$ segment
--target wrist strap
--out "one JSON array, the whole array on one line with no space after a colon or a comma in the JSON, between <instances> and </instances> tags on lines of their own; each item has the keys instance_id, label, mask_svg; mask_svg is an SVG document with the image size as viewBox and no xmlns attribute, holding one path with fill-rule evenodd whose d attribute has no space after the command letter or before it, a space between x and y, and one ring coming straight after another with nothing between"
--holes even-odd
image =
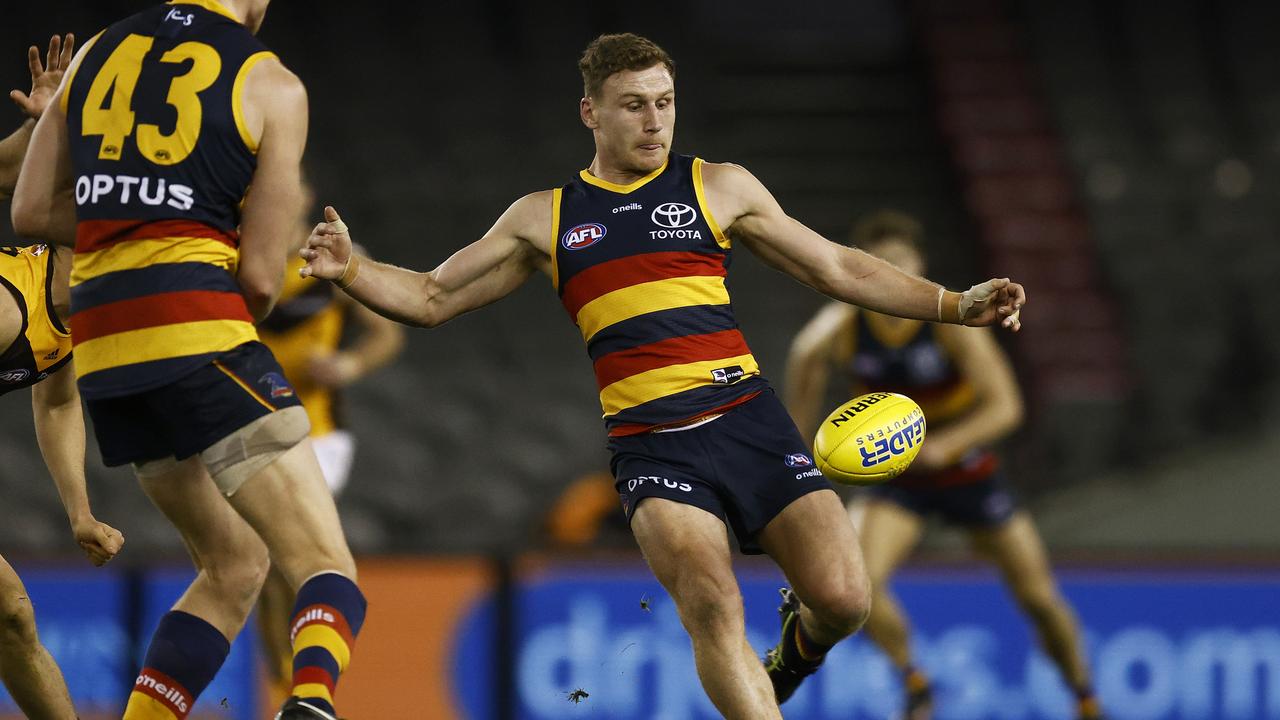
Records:
<instances>
[{"instance_id":1,"label":"wrist strap","mask_svg":"<svg viewBox=\"0 0 1280 720\"><path fill-rule=\"evenodd\" d=\"M353 253L349 258L346 266L341 276L333 282L341 289L347 289L354 283L358 276L359 272L359 257Z\"/></svg>"},{"instance_id":2,"label":"wrist strap","mask_svg":"<svg viewBox=\"0 0 1280 720\"><path fill-rule=\"evenodd\" d=\"M938 297L938 322L952 324L962 324L961 307L963 299L963 294L949 291L940 286ZM954 296L954 303L947 296L947 295Z\"/></svg>"}]
</instances>

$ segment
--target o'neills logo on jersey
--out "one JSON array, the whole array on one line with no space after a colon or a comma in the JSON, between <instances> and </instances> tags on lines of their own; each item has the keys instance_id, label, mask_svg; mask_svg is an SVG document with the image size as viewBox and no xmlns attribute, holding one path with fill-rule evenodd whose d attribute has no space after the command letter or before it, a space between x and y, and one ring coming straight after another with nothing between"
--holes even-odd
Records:
<instances>
[{"instance_id":1,"label":"o'neills logo on jersey","mask_svg":"<svg viewBox=\"0 0 1280 720\"><path fill-rule=\"evenodd\" d=\"M711 370L712 379L713 383L720 384L732 384L743 378L746 374L742 367L737 365L729 367Z\"/></svg>"},{"instance_id":2,"label":"o'neills logo on jersey","mask_svg":"<svg viewBox=\"0 0 1280 720\"><path fill-rule=\"evenodd\" d=\"M135 681L134 691L142 693L151 697L166 705L175 716L182 717L188 713L192 704L192 700L184 688L167 676L151 668L144 668Z\"/></svg>"},{"instance_id":3,"label":"o'neills logo on jersey","mask_svg":"<svg viewBox=\"0 0 1280 720\"><path fill-rule=\"evenodd\" d=\"M584 223L576 226L567 231L562 237L561 242L564 248L568 250L579 250L595 244L604 238L608 229L600 223Z\"/></svg>"},{"instance_id":4,"label":"o'neills logo on jersey","mask_svg":"<svg viewBox=\"0 0 1280 720\"><path fill-rule=\"evenodd\" d=\"M296 639L297 634L305 627L310 624L321 623L332 626L336 623L336 618L333 613L321 607L312 607L304 612L295 619L290 630L290 638L291 642Z\"/></svg>"}]
</instances>

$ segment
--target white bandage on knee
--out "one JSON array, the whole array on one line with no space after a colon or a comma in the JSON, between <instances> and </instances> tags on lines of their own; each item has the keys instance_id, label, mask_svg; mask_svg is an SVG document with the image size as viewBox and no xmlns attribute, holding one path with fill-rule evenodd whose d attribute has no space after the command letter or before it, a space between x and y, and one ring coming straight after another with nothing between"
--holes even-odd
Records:
<instances>
[{"instance_id":1,"label":"white bandage on knee","mask_svg":"<svg viewBox=\"0 0 1280 720\"><path fill-rule=\"evenodd\" d=\"M249 479L307 437L310 431L310 423L305 411L300 405L276 411L257 419L227 436L202 452L200 456L219 490L225 497L230 497Z\"/></svg>"}]
</instances>

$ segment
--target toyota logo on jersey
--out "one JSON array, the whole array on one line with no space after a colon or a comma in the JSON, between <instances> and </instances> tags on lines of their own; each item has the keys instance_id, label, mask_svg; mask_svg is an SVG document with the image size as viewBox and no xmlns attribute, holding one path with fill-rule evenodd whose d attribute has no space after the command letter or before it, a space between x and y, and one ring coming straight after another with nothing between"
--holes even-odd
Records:
<instances>
[{"instance_id":1,"label":"toyota logo on jersey","mask_svg":"<svg viewBox=\"0 0 1280 720\"><path fill-rule=\"evenodd\" d=\"M697 213L691 206L681 203L669 202L661 204L655 208L651 214L651 220L656 224L662 227L672 229L681 228L692 224L697 218Z\"/></svg>"},{"instance_id":2,"label":"toyota logo on jersey","mask_svg":"<svg viewBox=\"0 0 1280 720\"><path fill-rule=\"evenodd\" d=\"M576 250L585 248L595 244L605 237L607 230L604 225L597 223L585 223L573 227L564 234L561 241L564 248L568 250Z\"/></svg>"}]
</instances>

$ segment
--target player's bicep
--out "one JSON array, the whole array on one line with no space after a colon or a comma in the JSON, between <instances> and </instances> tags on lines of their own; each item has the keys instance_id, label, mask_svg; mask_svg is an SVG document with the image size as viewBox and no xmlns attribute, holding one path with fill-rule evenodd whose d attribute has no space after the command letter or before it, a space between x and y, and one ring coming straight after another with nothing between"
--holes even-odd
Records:
<instances>
[{"instance_id":1,"label":"player's bicep","mask_svg":"<svg viewBox=\"0 0 1280 720\"><path fill-rule=\"evenodd\" d=\"M488 235L456 252L430 274L440 290L436 300L443 305L449 318L492 302L510 293L522 284L536 268L528 253L526 243L513 234L499 231L496 227Z\"/></svg>"},{"instance_id":2,"label":"player's bicep","mask_svg":"<svg viewBox=\"0 0 1280 720\"><path fill-rule=\"evenodd\" d=\"M718 173L721 179L719 190L730 193L736 200L739 212L726 232L736 242L742 243L766 264L810 286L821 290L823 281L829 271L838 261L840 251L848 249L831 242L787 214L763 184L746 170L737 166L722 166Z\"/></svg>"},{"instance_id":3,"label":"player's bicep","mask_svg":"<svg viewBox=\"0 0 1280 720\"><path fill-rule=\"evenodd\" d=\"M288 248L299 239L295 237L304 199L301 177L301 161L306 142L308 106L306 92L300 81L276 61L259 63L250 74L245 103L259 109L262 116L262 128L257 150L257 165L241 213L241 255L240 280L246 291L272 294L278 289L283 273Z\"/></svg>"},{"instance_id":4,"label":"player's bicep","mask_svg":"<svg viewBox=\"0 0 1280 720\"><path fill-rule=\"evenodd\" d=\"M550 192L542 192L526 196L515 202L482 238L457 252L431 273L440 293L439 301L447 306L450 317L496 300L517 288L536 270L549 263L549 257L537 240L550 232Z\"/></svg>"}]
</instances>

